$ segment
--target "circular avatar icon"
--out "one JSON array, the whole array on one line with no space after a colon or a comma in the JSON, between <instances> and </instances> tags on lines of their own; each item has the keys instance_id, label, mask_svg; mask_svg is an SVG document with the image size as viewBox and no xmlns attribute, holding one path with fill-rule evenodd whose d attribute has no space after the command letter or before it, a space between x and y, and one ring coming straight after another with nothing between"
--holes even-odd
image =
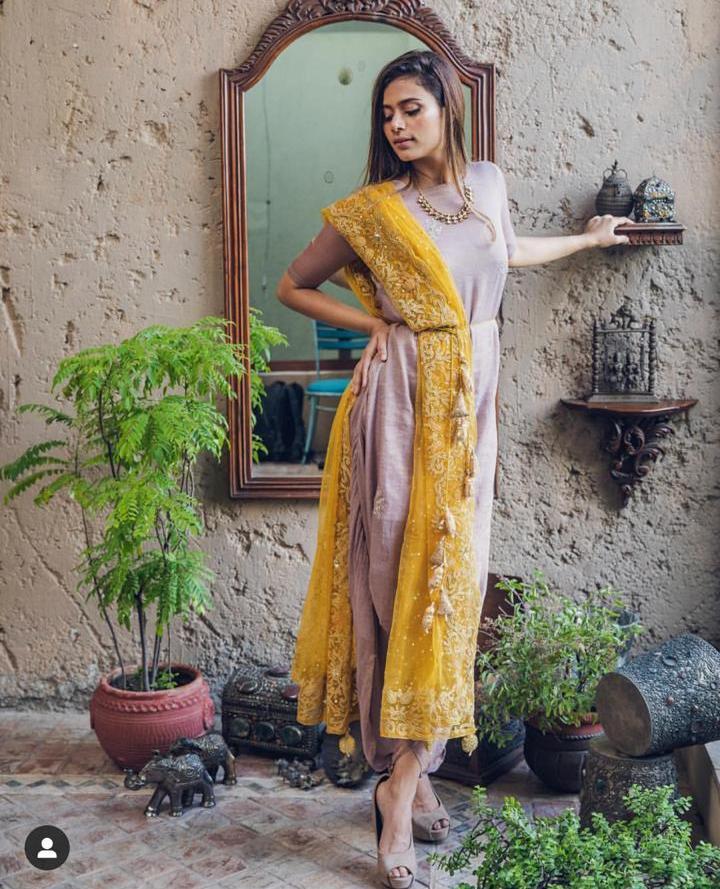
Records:
<instances>
[{"instance_id":1,"label":"circular avatar icon","mask_svg":"<svg viewBox=\"0 0 720 889\"><path fill-rule=\"evenodd\" d=\"M43 825L32 830L26 838L24 849L28 861L35 867L42 870L52 870L61 866L68 858L70 847L67 835L60 829L51 825Z\"/></svg>"}]
</instances>

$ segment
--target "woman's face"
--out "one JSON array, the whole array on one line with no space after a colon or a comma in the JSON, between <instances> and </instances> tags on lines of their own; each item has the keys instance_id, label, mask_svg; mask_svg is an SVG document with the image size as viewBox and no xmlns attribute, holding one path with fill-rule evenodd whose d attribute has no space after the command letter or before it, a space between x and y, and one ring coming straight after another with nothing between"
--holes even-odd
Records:
<instances>
[{"instance_id":1,"label":"woman's face","mask_svg":"<svg viewBox=\"0 0 720 889\"><path fill-rule=\"evenodd\" d=\"M399 158L404 161L413 161L442 151L444 110L438 103L434 96L424 88L412 77L399 77L392 81L385 89L383 97L383 131L389 143Z\"/></svg>"}]
</instances>

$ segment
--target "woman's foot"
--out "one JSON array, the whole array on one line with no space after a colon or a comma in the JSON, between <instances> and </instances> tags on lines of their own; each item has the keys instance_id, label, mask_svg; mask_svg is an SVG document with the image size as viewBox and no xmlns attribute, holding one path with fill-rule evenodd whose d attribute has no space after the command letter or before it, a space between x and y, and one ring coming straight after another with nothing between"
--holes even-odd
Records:
<instances>
[{"instance_id":1,"label":"woman's foot","mask_svg":"<svg viewBox=\"0 0 720 889\"><path fill-rule=\"evenodd\" d=\"M419 780L416 793L413 801L412 808L413 813L421 813L431 811L438 807L438 801L428 775L424 773ZM432 830L440 830L448 827L450 821L446 818L441 818L432 824Z\"/></svg>"},{"instance_id":2,"label":"woman's foot","mask_svg":"<svg viewBox=\"0 0 720 889\"><path fill-rule=\"evenodd\" d=\"M413 840L411 823L412 802L417 786L419 771L417 759L412 752L408 751L397 759L389 779L381 783L377 789L377 803L384 822L378 850L384 853L406 851ZM391 869L388 873L392 876L406 877L410 874L407 868L400 866Z\"/></svg>"}]
</instances>

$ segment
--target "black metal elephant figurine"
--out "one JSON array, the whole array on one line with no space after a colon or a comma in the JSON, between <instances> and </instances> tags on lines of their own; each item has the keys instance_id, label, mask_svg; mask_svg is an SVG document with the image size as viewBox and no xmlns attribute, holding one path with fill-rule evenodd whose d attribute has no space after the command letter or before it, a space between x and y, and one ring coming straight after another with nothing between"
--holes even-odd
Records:
<instances>
[{"instance_id":1,"label":"black metal elephant figurine","mask_svg":"<svg viewBox=\"0 0 720 889\"><path fill-rule=\"evenodd\" d=\"M213 782L201 758L195 754L187 754L179 756L164 756L156 751L152 759L137 773L131 770L126 770L125 787L132 790L138 790L152 783L157 786L145 810L146 817L156 817L159 813L160 807L166 795L170 797L170 814L174 817L182 815L185 807L191 806L196 792L201 792L203 796L202 805L207 808L215 806Z\"/></svg>"},{"instance_id":2,"label":"black metal elephant figurine","mask_svg":"<svg viewBox=\"0 0 720 889\"><path fill-rule=\"evenodd\" d=\"M237 781L235 767L235 757L227 746L222 734L218 731L210 731L196 738L179 738L170 746L170 753L176 755L191 753L198 755L202 760L213 781L216 781L219 767L223 766L223 785L235 785Z\"/></svg>"}]
</instances>

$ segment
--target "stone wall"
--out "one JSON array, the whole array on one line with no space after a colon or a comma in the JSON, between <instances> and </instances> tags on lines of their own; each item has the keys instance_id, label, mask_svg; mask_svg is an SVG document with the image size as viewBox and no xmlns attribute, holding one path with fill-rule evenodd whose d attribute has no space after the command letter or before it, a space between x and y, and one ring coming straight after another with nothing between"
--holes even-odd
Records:
<instances>
[{"instance_id":1,"label":"stone wall","mask_svg":"<svg viewBox=\"0 0 720 889\"><path fill-rule=\"evenodd\" d=\"M516 230L523 236L581 232L605 168L617 157L633 184L655 172L676 187L679 218L688 226L683 247L595 250L540 267L510 271L504 304L500 496L497 500L491 564L496 571L527 575L537 566L569 594L609 581L624 591L651 630L648 641L687 630L720 640L717 538L720 529L718 343L718 9L701 0L543 0L483 2L437 0L432 5L469 56L497 64L497 162L505 171ZM6 0L0 3L0 102L2 349L0 397L1 462L8 460L45 432L42 424L14 410L23 401L45 401L57 360L83 347L123 337L152 322L184 323L223 311L221 184L217 69L240 64L283 3L240 0ZM83 707L101 672L113 666L113 649L95 607L76 593L74 568L82 545L79 515L70 502L39 511L27 494L1 513L0 702L27 707ZM226 467L203 463L201 478L210 566L218 573L215 609L176 633L176 655L200 665L218 689L235 663L288 660L315 546L316 502L229 502ZM680 422L667 453L626 509L619 511L595 424L558 406L560 397L583 395L589 384L589 336L593 316L613 310L626 301L635 310L658 316L659 395L698 397L689 428Z\"/></svg>"}]
</instances>

